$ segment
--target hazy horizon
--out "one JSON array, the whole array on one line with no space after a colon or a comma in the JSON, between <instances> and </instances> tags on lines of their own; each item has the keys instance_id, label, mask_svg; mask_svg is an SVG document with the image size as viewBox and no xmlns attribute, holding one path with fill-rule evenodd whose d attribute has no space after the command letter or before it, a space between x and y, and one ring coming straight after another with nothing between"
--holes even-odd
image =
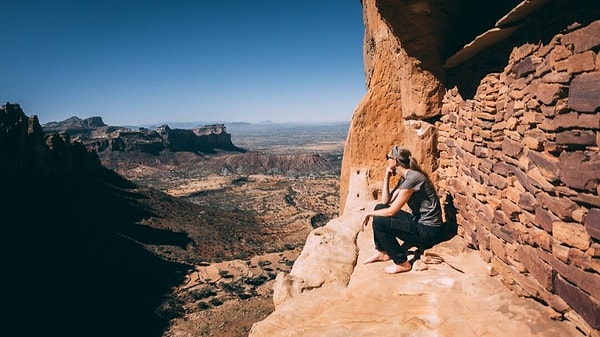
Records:
<instances>
[{"instance_id":1,"label":"hazy horizon","mask_svg":"<svg viewBox=\"0 0 600 337\"><path fill-rule=\"evenodd\" d=\"M85 120L89 118L95 118L100 117L104 123L109 126L132 127L141 127L154 128L163 125L167 125L171 127L181 127L185 128L196 127L204 125L218 124L242 126L248 125L251 126L264 126L291 125L289 126L298 125L315 125L350 124L350 120L314 121L286 122L279 122L268 120L253 122L238 120L226 121L222 120L206 121L190 121L186 122L170 121L165 121L153 123L146 123L128 124L120 125L107 123L102 116L91 116L83 118L76 116L71 116L62 120L43 122L39 122L42 126L47 124L60 123L64 122L72 118L77 118L81 120ZM29 114L25 111L28 116L32 116Z\"/></svg>"},{"instance_id":2,"label":"hazy horizon","mask_svg":"<svg viewBox=\"0 0 600 337\"><path fill-rule=\"evenodd\" d=\"M19 103L27 115L37 115L42 124L61 121L73 116L83 119L100 115L108 125L130 125L222 120L256 123L268 120L276 123L349 121L366 90L363 70L362 49L364 30L360 1L334 0L308 1L263 0L256 2L237 0L224 1L110 0L100 2L73 0L49 1L37 0L5 0L0 7L11 19L0 22L0 36L5 46L0 64L5 79L0 85L3 102Z\"/></svg>"}]
</instances>

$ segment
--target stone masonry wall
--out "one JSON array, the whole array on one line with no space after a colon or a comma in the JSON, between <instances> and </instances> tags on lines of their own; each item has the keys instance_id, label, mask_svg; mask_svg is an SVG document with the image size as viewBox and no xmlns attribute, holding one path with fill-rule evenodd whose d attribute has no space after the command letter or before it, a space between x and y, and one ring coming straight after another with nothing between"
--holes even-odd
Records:
<instances>
[{"instance_id":1,"label":"stone masonry wall","mask_svg":"<svg viewBox=\"0 0 600 337\"><path fill-rule=\"evenodd\" d=\"M437 171L440 193L452 195L456 209L459 234L492 266L491 271L499 273L505 284L520 295L534 298L547 304L550 312L558 319L568 318L586 333L597 335L600 328L600 189L600 63L600 20L585 27L573 28L570 32L557 35L549 44L526 44L514 49L504 70L500 73L490 73L481 81L474 99L463 100L457 88L447 90L442 108L443 116L438 126L439 167Z\"/></svg>"}]
</instances>

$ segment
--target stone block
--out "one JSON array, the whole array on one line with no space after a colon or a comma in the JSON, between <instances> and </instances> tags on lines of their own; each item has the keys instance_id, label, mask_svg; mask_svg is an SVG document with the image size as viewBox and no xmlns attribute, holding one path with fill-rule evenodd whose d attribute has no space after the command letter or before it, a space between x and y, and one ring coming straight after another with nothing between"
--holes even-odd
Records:
<instances>
[{"instance_id":1,"label":"stone block","mask_svg":"<svg viewBox=\"0 0 600 337\"><path fill-rule=\"evenodd\" d=\"M519 100L514 102L514 113L513 117L517 118L521 117L526 109L526 106L525 101L529 99L528 97L524 97L526 98L523 100Z\"/></svg>"},{"instance_id":2,"label":"stone block","mask_svg":"<svg viewBox=\"0 0 600 337\"><path fill-rule=\"evenodd\" d=\"M491 173L488 177L488 182L498 189L503 189L507 187L507 182L506 178L500 175L495 173Z\"/></svg>"},{"instance_id":3,"label":"stone block","mask_svg":"<svg viewBox=\"0 0 600 337\"><path fill-rule=\"evenodd\" d=\"M578 114L576 111L572 111L572 112L565 114L555 116L555 117L552 121L553 125L557 130L566 129L571 129L579 127L579 121Z\"/></svg>"},{"instance_id":4,"label":"stone block","mask_svg":"<svg viewBox=\"0 0 600 337\"><path fill-rule=\"evenodd\" d=\"M559 219L557 216L543 208L539 207L537 207L535 211L535 216L534 220L536 225L544 230L549 233L552 233L552 229L553 223Z\"/></svg>"},{"instance_id":5,"label":"stone block","mask_svg":"<svg viewBox=\"0 0 600 337\"><path fill-rule=\"evenodd\" d=\"M600 256L600 243L598 243L594 242L586 253L587 254L593 258L599 258Z\"/></svg>"},{"instance_id":6,"label":"stone block","mask_svg":"<svg viewBox=\"0 0 600 337\"><path fill-rule=\"evenodd\" d=\"M584 224L585 229L588 234L595 239L600 241L600 209L596 208L591 208L585 217Z\"/></svg>"},{"instance_id":7,"label":"stone block","mask_svg":"<svg viewBox=\"0 0 600 337\"><path fill-rule=\"evenodd\" d=\"M541 123L544 119L542 114L535 111L530 108L528 109L530 110L525 111L522 119L521 122L527 129L530 128L535 125ZM530 102L535 102L535 100L531 100Z\"/></svg>"},{"instance_id":8,"label":"stone block","mask_svg":"<svg viewBox=\"0 0 600 337\"><path fill-rule=\"evenodd\" d=\"M485 121L490 121L495 122L495 113L478 112L474 114L476 118Z\"/></svg>"},{"instance_id":9,"label":"stone block","mask_svg":"<svg viewBox=\"0 0 600 337\"><path fill-rule=\"evenodd\" d=\"M506 243L494 236L493 236L491 237L490 238L490 249L494 256L495 256L505 263L509 263L508 260L506 249Z\"/></svg>"},{"instance_id":10,"label":"stone block","mask_svg":"<svg viewBox=\"0 0 600 337\"><path fill-rule=\"evenodd\" d=\"M505 193L504 196L509 200L516 204L519 202L522 192L516 188L512 186L507 187L504 192Z\"/></svg>"},{"instance_id":11,"label":"stone block","mask_svg":"<svg viewBox=\"0 0 600 337\"><path fill-rule=\"evenodd\" d=\"M528 136L524 136L526 137L523 137L522 142L525 146L531 150L538 151L542 151L543 149L543 140L536 138Z\"/></svg>"},{"instance_id":12,"label":"stone block","mask_svg":"<svg viewBox=\"0 0 600 337\"><path fill-rule=\"evenodd\" d=\"M579 203L591 205L593 207L600 208L600 197L598 193L594 194L586 193L578 193L577 196L572 198L572 200Z\"/></svg>"},{"instance_id":13,"label":"stone block","mask_svg":"<svg viewBox=\"0 0 600 337\"><path fill-rule=\"evenodd\" d=\"M536 126L541 130L547 132L555 132L557 131L557 127L554 124L552 119L548 118L544 118L544 120Z\"/></svg>"},{"instance_id":14,"label":"stone block","mask_svg":"<svg viewBox=\"0 0 600 337\"><path fill-rule=\"evenodd\" d=\"M590 50L600 45L600 20L598 20L593 22L587 26L574 31L565 35L561 37L561 44L564 46L572 46L575 53L580 53L585 51Z\"/></svg>"},{"instance_id":15,"label":"stone block","mask_svg":"<svg viewBox=\"0 0 600 337\"><path fill-rule=\"evenodd\" d=\"M563 132L557 133L556 138L557 144L562 145L588 146L596 146L596 132L592 131L584 130L569 130Z\"/></svg>"},{"instance_id":16,"label":"stone block","mask_svg":"<svg viewBox=\"0 0 600 337\"><path fill-rule=\"evenodd\" d=\"M526 210L522 210L521 214L519 216L519 223L520 223L528 229L524 230L529 233L529 230L533 228L534 224L534 213L531 212Z\"/></svg>"},{"instance_id":17,"label":"stone block","mask_svg":"<svg viewBox=\"0 0 600 337\"><path fill-rule=\"evenodd\" d=\"M530 211L534 211L539 205L539 204L536 199L532 194L528 193L524 193L522 194L521 194L519 199L518 204L521 207L525 210Z\"/></svg>"},{"instance_id":18,"label":"stone block","mask_svg":"<svg viewBox=\"0 0 600 337\"><path fill-rule=\"evenodd\" d=\"M490 150L486 147L478 146L476 146L474 150L474 154L478 157L480 158L484 158L489 157Z\"/></svg>"},{"instance_id":19,"label":"stone block","mask_svg":"<svg viewBox=\"0 0 600 337\"><path fill-rule=\"evenodd\" d=\"M509 219L518 219L518 216L521 211L520 207L516 204L508 200L504 199L501 202L501 209L507 217Z\"/></svg>"},{"instance_id":20,"label":"stone block","mask_svg":"<svg viewBox=\"0 0 600 337\"><path fill-rule=\"evenodd\" d=\"M529 228L529 234L528 239L531 240L530 245L538 246L544 250L548 252L552 251L553 240L551 235L545 231L534 227L535 228Z\"/></svg>"},{"instance_id":21,"label":"stone block","mask_svg":"<svg viewBox=\"0 0 600 337\"><path fill-rule=\"evenodd\" d=\"M591 262L591 257L585 253L585 252L575 248L570 248L568 254L568 261L575 266L584 270L589 270L593 269L590 262Z\"/></svg>"},{"instance_id":22,"label":"stone block","mask_svg":"<svg viewBox=\"0 0 600 337\"><path fill-rule=\"evenodd\" d=\"M526 89L529 84L530 80L529 78L518 78L513 82L511 83L510 87L511 91L509 93L510 96L512 92L521 92L518 97L514 97L516 100L521 99L524 93L523 90Z\"/></svg>"},{"instance_id":23,"label":"stone block","mask_svg":"<svg viewBox=\"0 0 600 337\"><path fill-rule=\"evenodd\" d=\"M556 113L555 107L554 106L550 106L542 105L540 107L541 113L542 111L543 116L547 117L551 117L555 115Z\"/></svg>"},{"instance_id":24,"label":"stone block","mask_svg":"<svg viewBox=\"0 0 600 337\"><path fill-rule=\"evenodd\" d=\"M579 128L588 129L592 129L596 130L600 129L600 115L599 113L591 114L584 113L579 115L578 122L578 126Z\"/></svg>"},{"instance_id":25,"label":"stone block","mask_svg":"<svg viewBox=\"0 0 600 337\"><path fill-rule=\"evenodd\" d=\"M553 309L560 313L566 313L570 311L571 311L571 309L567 303L559 296L553 293L547 292L548 293L541 294L540 298L545 302ZM562 315L559 315L560 319L563 319Z\"/></svg>"},{"instance_id":26,"label":"stone block","mask_svg":"<svg viewBox=\"0 0 600 337\"><path fill-rule=\"evenodd\" d=\"M568 57L572 55L572 53L569 49L564 46L560 45L556 45L554 49L552 49L548 55L546 62L556 65L559 61L567 59Z\"/></svg>"},{"instance_id":27,"label":"stone block","mask_svg":"<svg viewBox=\"0 0 600 337\"><path fill-rule=\"evenodd\" d=\"M536 78L543 78L544 76L545 75L552 71L552 64L551 64L547 62L541 62L543 63L538 63L536 70L535 68L535 73L533 76Z\"/></svg>"},{"instance_id":28,"label":"stone block","mask_svg":"<svg viewBox=\"0 0 600 337\"><path fill-rule=\"evenodd\" d=\"M469 169L470 171L470 175L476 182L481 184L482 182L483 184L486 179L486 175L484 174L479 170L475 167L471 166Z\"/></svg>"},{"instance_id":29,"label":"stone block","mask_svg":"<svg viewBox=\"0 0 600 337\"><path fill-rule=\"evenodd\" d=\"M594 273L589 271L585 271L571 264L560 261L551 254L542 251L538 251L542 260L551 265L553 269L565 279L589 294L596 298L600 298L600 274Z\"/></svg>"},{"instance_id":30,"label":"stone block","mask_svg":"<svg viewBox=\"0 0 600 337\"><path fill-rule=\"evenodd\" d=\"M542 83L551 83L568 84L571 80L572 75L570 73L566 72L550 72L546 74L541 78Z\"/></svg>"},{"instance_id":31,"label":"stone block","mask_svg":"<svg viewBox=\"0 0 600 337\"><path fill-rule=\"evenodd\" d=\"M518 78L525 77L525 76L535 72L537 65L541 62L537 61L534 62L534 58L530 56L519 62L514 66L512 71L514 72L516 77Z\"/></svg>"},{"instance_id":32,"label":"stone block","mask_svg":"<svg viewBox=\"0 0 600 337\"><path fill-rule=\"evenodd\" d=\"M568 246L564 245L558 241L554 240L553 239L552 248L552 255L559 260L564 263L569 263L569 253L570 249Z\"/></svg>"},{"instance_id":33,"label":"stone block","mask_svg":"<svg viewBox=\"0 0 600 337\"><path fill-rule=\"evenodd\" d=\"M517 178L519 183L529 192L535 195L539 190L539 189L530 182L530 180L526 174L520 170L514 167L513 172L514 174Z\"/></svg>"},{"instance_id":34,"label":"stone block","mask_svg":"<svg viewBox=\"0 0 600 337\"><path fill-rule=\"evenodd\" d=\"M552 155L548 153L530 150L528 153L528 156L531 160L537 167L544 178L551 182L556 182L558 179L560 171L559 168L559 159Z\"/></svg>"},{"instance_id":35,"label":"stone block","mask_svg":"<svg viewBox=\"0 0 600 337\"><path fill-rule=\"evenodd\" d=\"M492 168L494 164L494 161L488 158L481 158L480 161L479 169L483 172L487 174L489 174L492 172ZM493 154L493 151L490 149L488 149L488 155L490 158Z\"/></svg>"},{"instance_id":36,"label":"stone block","mask_svg":"<svg viewBox=\"0 0 600 337\"><path fill-rule=\"evenodd\" d=\"M568 99L568 106L572 109L579 112L587 112L591 113L597 110L600 106L600 72L593 73L586 73L576 76L572 81L570 85Z\"/></svg>"},{"instance_id":37,"label":"stone block","mask_svg":"<svg viewBox=\"0 0 600 337\"><path fill-rule=\"evenodd\" d=\"M551 105L555 103L560 98L565 96L566 91L564 86L556 83L540 83L535 90L534 94L536 98L546 105Z\"/></svg>"},{"instance_id":38,"label":"stone block","mask_svg":"<svg viewBox=\"0 0 600 337\"><path fill-rule=\"evenodd\" d=\"M587 209L582 207L583 208L579 208L573 211L571 215L571 218L577 222L584 223L585 216L587 215L588 211Z\"/></svg>"},{"instance_id":39,"label":"stone block","mask_svg":"<svg viewBox=\"0 0 600 337\"><path fill-rule=\"evenodd\" d=\"M524 146L519 142L512 140L509 138L505 138L502 143L502 152L506 155L514 158L518 158L522 151Z\"/></svg>"},{"instance_id":40,"label":"stone block","mask_svg":"<svg viewBox=\"0 0 600 337\"><path fill-rule=\"evenodd\" d=\"M553 70L557 72L566 72L568 68L568 64L569 64L567 60L560 60L562 61L558 61L553 64Z\"/></svg>"},{"instance_id":41,"label":"stone block","mask_svg":"<svg viewBox=\"0 0 600 337\"><path fill-rule=\"evenodd\" d=\"M537 254L537 250L531 247L522 245L517 248L517 252L520 260L522 264L526 267L529 272L545 289L552 292L554 290L553 285L554 271L551 266L541 260Z\"/></svg>"},{"instance_id":42,"label":"stone block","mask_svg":"<svg viewBox=\"0 0 600 337\"><path fill-rule=\"evenodd\" d=\"M501 161L493 164L492 171L502 176L507 177L511 175L515 167L511 165Z\"/></svg>"},{"instance_id":43,"label":"stone block","mask_svg":"<svg viewBox=\"0 0 600 337\"><path fill-rule=\"evenodd\" d=\"M470 141L464 141L463 143L462 141L461 147L466 151L470 153L473 153L476 144L474 142Z\"/></svg>"},{"instance_id":44,"label":"stone block","mask_svg":"<svg viewBox=\"0 0 600 337\"><path fill-rule=\"evenodd\" d=\"M549 210L563 220L571 220L571 215L573 211L579 208L578 204L566 197L555 197L543 192L536 194L538 202L540 202L541 206Z\"/></svg>"},{"instance_id":45,"label":"stone block","mask_svg":"<svg viewBox=\"0 0 600 337\"><path fill-rule=\"evenodd\" d=\"M554 239L559 241L571 247L574 247L584 251L590 247L591 241L590 237L587 233L583 225L578 223L574 223L558 221L553 223L553 230L552 234Z\"/></svg>"},{"instance_id":46,"label":"stone block","mask_svg":"<svg viewBox=\"0 0 600 337\"><path fill-rule=\"evenodd\" d=\"M589 71L593 71L595 67L595 56L594 52L590 50L583 53L573 55L568 58L568 63L569 63L567 71L569 74L578 73Z\"/></svg>"},{"instance_id":47,"label":"stone block","mask_svg":"<svg viewBox=\"0 0 600 337\"><path fill-rule=\"evenodd\" d=\"M521 134L519 131L519 126L517 126L517 130L516 131L508 130L503 130L503 134L507 137L508 137L512 140L519 142L521 141L522 137L521 138Z\"/></svg>"},{"instance_id":48,"label":"stone block","mask_svg":"<svg viewBox=\"0 0 600 337\"><path fill-rule=\"evenodd\" d=\"M545 178L537 167L534 167L527 172L527 176L533 184L539 187L545 191L549 192L554 190L554 186L548 182L547 178Z\"/></svg>"},{"instance_id":49,"label":"stone block","mask_svg":"<svg viewBox=\"0 0 600 337\"><path fill-rule=\"evenodd\" d=\"M598 181L600 178L600 157L596 156L592 157L583 152L565 152L560 155L559 172L559 176L561 180L568 187L580 190L587 190L593 193L598 185Z\"/></svg>"},{"instance_id":50,"label":"stone block","mask_svg":"<svg viewBox=\"0 0 600 337\"><path fill-rule=\"evenodd\" d=\"M499 200L499 204L500 205L496 206L494 214L494 219L493 217L494 224L504 225L506 222L506 216L502 210L501 211L502 201L505 199L501 199ZM491 232L491 228L490 226L490 230Z\"/></svg>"},{"instance_id":51,"label":"stone block","mask_svg":"<svg viewBox=\"0 0 600 337\"><path fill-rule=\"evenodd\" d=\"M600 303L589 295L584 292L580 289L565 280L561 277L557 277L555 282L556 292L560 296L594 329L600 329Z\"/></svg>"}]
</instances>

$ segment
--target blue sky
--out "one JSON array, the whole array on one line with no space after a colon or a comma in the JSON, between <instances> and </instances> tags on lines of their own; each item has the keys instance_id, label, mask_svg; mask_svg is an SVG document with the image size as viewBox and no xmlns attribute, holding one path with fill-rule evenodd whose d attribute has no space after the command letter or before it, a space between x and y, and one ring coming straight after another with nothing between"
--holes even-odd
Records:
<instances>
[{"instance_id":1,"label":"blue sky","mask_svg":"<svg viewBox=\"0 0 600 337\"><path fill-rule=\"evenodd\" d=\"M360 0L58 0L1 0L0 39L3 43L0 54L0 100L19 103L27 115L37 115L42 123L63 120L72 116L83 118L100 115L108 125L138 125L166 122L222 121L227 122L242 121L309 122L348 121L365 91L362 51L364 29Z\"/></svg>"}]
</instances>

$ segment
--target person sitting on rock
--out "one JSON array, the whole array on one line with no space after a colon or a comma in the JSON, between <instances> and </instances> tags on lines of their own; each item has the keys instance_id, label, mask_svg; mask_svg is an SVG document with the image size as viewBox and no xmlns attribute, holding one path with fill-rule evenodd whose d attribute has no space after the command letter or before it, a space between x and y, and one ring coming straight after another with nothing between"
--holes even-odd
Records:
<instances>
[{"instance_id":1,"label":"person sitting on rock","mask_svg":"<svg viewBox=\"0 0 600 337\"><path fill-rule=\"evenodd\" d=\"M392 274L410 271L413 266L408 262L406 249L398 243L397 238L401 239L405 246L430 244L434 243L442 235L442 217L440 202L432 183L425 174L420 171L409 150L395 145L386 157L387 162L382 191L382 203L376 205L373 211L364 213L361 230L363 232L369 221L373 217L373 232L375 247L378 252L362 263L368 263L392 260L395 264L384 268L385 272ZM390 191L389 183L390 177L399 173L401 177L395 188ZM406 203L411 210L412 214L402 210Z\"/></svg>"}]
</instances>

